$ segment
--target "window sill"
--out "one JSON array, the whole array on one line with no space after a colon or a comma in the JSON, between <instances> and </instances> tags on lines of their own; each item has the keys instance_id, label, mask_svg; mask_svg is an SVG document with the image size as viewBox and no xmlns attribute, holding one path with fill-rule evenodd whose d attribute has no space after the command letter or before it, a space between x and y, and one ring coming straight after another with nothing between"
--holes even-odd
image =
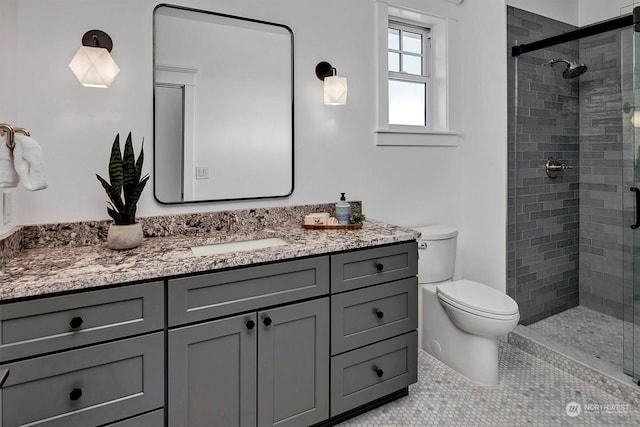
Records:
<instances>
[{"instance_id":1,"label":"window sill","mask_svg":"<svg viewBox=\"0 0 640 427\"><path fill-rule=\"evenodd\" d=\"M378 133L385 133L408 134L425 134L430 135L428 134L439 135L446 135L459 136L462 134L457 131L434 130L412 129L402 129L398 128L396 129L392 128L390 129L377 129L373 132Z\"/></svg>"},{"instance_id":2,"label":"window sill","mask_svg":"<svg viewBox=\"0 0 640 427\"><path fill-rule=\"evenodd\" d=\"M457 146L461 133L456 131L443 131L415 129L375 129L375 144L378 146Z\"/></svg>"}]
</instances>

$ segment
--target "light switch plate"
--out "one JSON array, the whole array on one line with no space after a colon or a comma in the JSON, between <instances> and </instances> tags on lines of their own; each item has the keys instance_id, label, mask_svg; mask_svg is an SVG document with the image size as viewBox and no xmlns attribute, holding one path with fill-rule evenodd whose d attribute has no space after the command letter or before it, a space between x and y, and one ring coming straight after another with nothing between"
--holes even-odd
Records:
<instances>
[{"instance_id":1,"label":"light switch plate","mask_svg":"<svg viewBox=\"0 0 640 427\"><path fill-rule=\"evenodd\" d=\"M209 168L207 167L196 167L196 179L209 179Z\"/></svg>"},{"instance_id":2,"label":"light switch plate","mask_svg":"<svg viewBox=\"0 0 640 427\"><path fill-rule=\"evenodd\" d=\"M8 191L4 191L2 196L3 202L2 213L3 211L3 225L9 224L12 220L13 203L12 202L12 193Z\"/></svg>"}]
</instances>

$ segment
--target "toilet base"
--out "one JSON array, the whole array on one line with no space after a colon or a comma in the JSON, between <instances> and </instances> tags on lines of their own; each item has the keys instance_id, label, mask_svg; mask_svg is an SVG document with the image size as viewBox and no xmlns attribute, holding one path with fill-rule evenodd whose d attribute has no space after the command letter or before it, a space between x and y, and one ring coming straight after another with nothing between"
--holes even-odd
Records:
<instances>
[{"instance_id":1,"label":"toilet base","mask_svg":"<svg viewBox=\"0 0 640 427\"><path fill-rule=\"evenodd\" d=\"M466 377L482 385L498 385L498 354L497 337L483 337L469 334L461 330L453 324L437 297L435 285L420 285L420 297L422 305L421 338L421 347L426 351Z\"/></svg>"}]
</instances>

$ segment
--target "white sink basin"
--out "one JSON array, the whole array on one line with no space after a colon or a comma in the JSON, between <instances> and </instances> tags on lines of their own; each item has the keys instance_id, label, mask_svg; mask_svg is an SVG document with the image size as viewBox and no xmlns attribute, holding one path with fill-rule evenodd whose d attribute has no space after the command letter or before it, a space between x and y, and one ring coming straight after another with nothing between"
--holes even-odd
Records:
<instances>
[{"instance_id":1,"label":"white sink basin","mask_svg":"<svg viewBox=\"0 0 640 427\"><path fill-rule=\"evenodd\" d=\"M265 238L253 240L232 242L191 247L192 253L197 256L203 256L212 255L230 252L248 251L253 250L281 246L289 244L287 241L279 238Z\"/></svg>"}]
</instances>

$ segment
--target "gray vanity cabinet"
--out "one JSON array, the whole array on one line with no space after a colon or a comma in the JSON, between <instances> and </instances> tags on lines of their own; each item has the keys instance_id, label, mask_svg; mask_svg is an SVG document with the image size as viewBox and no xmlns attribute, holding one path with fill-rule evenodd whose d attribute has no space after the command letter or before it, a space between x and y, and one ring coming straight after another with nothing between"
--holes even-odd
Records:
<instances>
[{"instance_id":1,"label":"gray vanity cabinet","mask_svg":"<svg viewBox=\"0 0 640 427\"><path fill-rule=\"evenodd\" d=\"M328 297L316 300L303 302L170 330L168 342L169 400L168 404L169 426L201 426L208 425L231 426L294 426L311 425L328 418L329 408L329 304Z\"/></svg>"},{"instance_id":2,"label":"gray vanity cabinet","mask_svg":"<svg viewBox=\"0 0 640 427\"><path fill-rule=\"evenodd\" d=\"M0 392L0 426L7 427L26 425L56 427L104 425L132 417L121 425L133 425L144 426L159 419L164 403L164 347L163 282L147 283L4 304L0 308L0 369L10 372ZM146 414L133 423L135 415Z\"/></svg>"},{"instance_id":3,"label":"gray vanity cabinet","mask_svg":"<svg viewBox=\"0 0 640 427\"><path fill-rule=\"evenodd\" d=\"M331 416L336 416L402 390L417 381L417 246L416 242L406 243L343 253L331 256L331 345L332 349L331 366Z\"/></svg>"},{"instance_id":4,"label":"gray vanity cabinet","mask_svg":"<svg viewBox=\"0 0 640 427\"><path fill-rule=\"evenodd\" d=\"M0 388L0 427L27 425L40 426L197 427L210 426L287 427L336 424L350 411L359 412L406 394L408 385L417 380L417 247L415 241L212 272L151 282L3 304L0 311L0 374L10 371L4 386Z\"/></svg>"}]
</instances>

